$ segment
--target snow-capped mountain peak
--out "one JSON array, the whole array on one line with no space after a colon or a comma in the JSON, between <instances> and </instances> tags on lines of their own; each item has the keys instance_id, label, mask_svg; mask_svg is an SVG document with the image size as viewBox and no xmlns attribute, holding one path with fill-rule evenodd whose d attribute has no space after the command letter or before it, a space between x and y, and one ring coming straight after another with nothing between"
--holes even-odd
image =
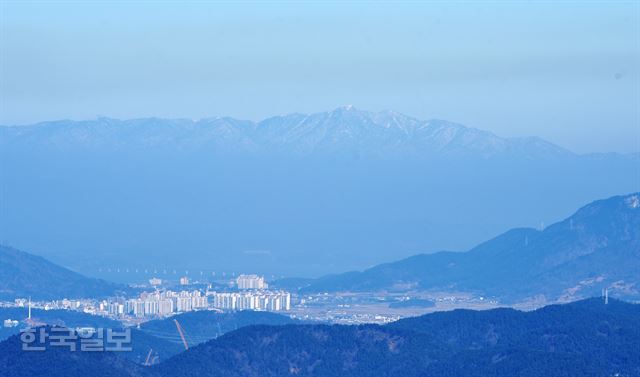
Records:
<instances>
[{"instance_id":1,"label":"snow-capped mountain peak","mask_svg":"<svg viewBox=\"0 0 640 377\"><path fill-rule=\"evenodd\" d=\"M383 157L387 156L419 158L460 156L487 158L500 155L521 156L527 158L545 158L561 155L570 156L570 152L538 138L524 138L514 139L502 138L489 132L438 119L424 121L393 111L370 112L357 109L350 104L327 112L308 114L293 114L271 117L258 122L240 120L228 117L218 117L199 120L147 118L143 119L119 120L105 118L89 121L67 121L45 122L30 126L0 127L0 143L24 141L29 140L44 144L98 146L107 147L111 145L174 146L187 149L192 147L209 148L216 150L276 152L299 155L308 155L322 153Z\"/></svg>"}]
</instances>

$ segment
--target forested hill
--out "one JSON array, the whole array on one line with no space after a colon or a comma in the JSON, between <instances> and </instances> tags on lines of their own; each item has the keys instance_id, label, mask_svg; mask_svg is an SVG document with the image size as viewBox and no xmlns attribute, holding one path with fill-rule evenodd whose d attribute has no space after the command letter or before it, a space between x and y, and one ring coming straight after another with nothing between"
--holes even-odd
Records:
<instances>
[{"instance_id":1,"label":"forested hill","mask_svg":"<svg viewBox=\"0 0 640 377\"><path fill-rule=\"evenodd\" d=\"M188 376L251 377L315 376L320 377L400 376L407 377L432 376L479 376L563 377L640 376L640 305L611 300L606 305L600 297L568 304L550 306L531 312L522 312L510 309L498 309L483 311L457 310L401 320L385 326L306 325L292 324L280 326L259 325L244 327L192 348L152 367L144 368L123 356L107 352L96 353L78 352L72 353L58 347L42 352L23 352L17 335L0 344L0 376L23 377L36 375L53 377L91 376L184 377ZM52 363L62 363L61 367L51 368Z\"/></svg>"},{"instance_id":2,"label":"forested hill","mask_svg":"<svg viewBox=\"0 0 640 377\"><path fill-rule=\"evenodd\" d=\"M509 309L498 309L481 312L469 311L444 312L400 321L387 326L290 325L277 327L257 326L243 328L181 354L158 366L156 371L162 376L200 376L216 370L215 376L407 376L574 376L640 376L640 306L612 300L606 306L601 299L590 299L572 304L551 306L532 312L521 312Z\"/></svg>"},{"instance_id":3,"label":"forested hill","mask_svg":"<svg viewBox=\"0 0 640 377\"><path fill-rule=\"evenodd\" d=\"M544 295L551 300L573 301L595 295L607 287L613 295L630 299L640 299L640 197L640 193L631 193L588 203L570 216L541 230L526 228L512 229L473 248L467 252L445 252L418 255L395 262L382 264L363 271L328 276L312 281L302 290L320 292L389 290L410 288L475 291L483 295L499 296L502 300L517 300L538 295Z\"/></svg>"},{"instance_id":4,"label":"forested hill","mask_svg":"<svg viewBox=\"0 0 640 377\"><path fill-rule=\"evenodd\" d=\"M257 325L279 325L299 323L300 322L287 316L269 312L248 311L244 311L220 313L213 311L193 311L164 319L152 320L141 325L141 330L157 337L177 343L182 344L181 340L176 330L174 320L178 320L185 331L190 345L201 343L216 338L226 333L246 326Z\"/></svg>"},{"instance_id":5,"label":"forested hill","mask_svg":"<svg viewBox=\"0 0 640 377\"><path fill-rule=\"evenodd\" d=\"M35 299L49 299L102 297L111 295L128 290L126 286L109 282L99 279L88 278L78 273L55 264L41 257L6 246L0 245L0 299L7 299L12 300L18 297L31 297Z\"/></svg>"}]
</instances>

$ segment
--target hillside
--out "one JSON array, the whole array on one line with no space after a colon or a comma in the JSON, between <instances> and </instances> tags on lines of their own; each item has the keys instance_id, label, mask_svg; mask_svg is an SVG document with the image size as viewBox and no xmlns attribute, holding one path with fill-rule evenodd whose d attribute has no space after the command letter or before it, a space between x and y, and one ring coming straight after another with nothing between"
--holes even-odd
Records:
<instances>
[{"instance_id":1,"label":"hillside","mask_svg":"<svg viewBox=\"0 0 640 377\"><path fill-rule=\"evenodd\" d=\"M22 344L19 335L15 335L0 343L0 377L25 377L38 376L61 377L84 377L88 376L97 377L131 377L144 375L145 368L127 359L117 352L79 352L80 345L76 343L76 352L70 352L68 347L56 347L50 345L50 340L46 341L46 351L28 352L21 350Z\"/></svg>"},{"instance_id":2,"label":"hillside","mask_svg":"<svg viewBox=\"0 0 640 377\"><path fill-rule=\"evenodd\" d=\"M244 328L204 344L171 359L156 368L161 376L196 376L215 370L217 376L288 376L292 374L303 376L422 376L426 375L453 376L591 376L615 375L640 376L640 357L636 351L640 345L640 312L638 306L612 300L606 307L599 298L561 306L554 306L528 313L500 309L483 312L461 311L438 313L401 321L387 326L343 326L307 325L275 327L256 326Z\"/></svg>"},{"instance_id":3,"label":"hillside","mask_svg":"<svg viewBox=\"0 0 640 377\"><path fill-rule=\"evenodd\" d=\"M402 319L386 326L391 328L408 330L426 334L439 341L461 349L473 350L493 347L505 348L525 346L530 348L549 349L560 352L572 352L595 358L599 357L595 349L580 349L584 344L571 344L560 342L551 334L583 334L587 336L601 336L602 345L608 352L624 346L626 336L619 324L626 323L631 334L636 338L640 333L640 320L637 316L640 311L639 306L612 299L605 305L603 298L592 298L567 304L559 304L547 306L531 312L523 312L508 308L504 308L482 311L459 309L448 312L439 312L417 317ZM607 360L599 360L604 364Z\"/></svg>"},{"instance_id":4,"label":"hillside","mask_svg":"<svg viewBox=\"0 0 640 377\"><path fill-rule=\"evenodd\" d=\"M36 323L54 326L60 326L73 328L78 327L89 327L116 328L121 326L120 322L107 318L76 311L66 310L52 310L32 309L32 318ZM0 310L0 320L10 319L22 321L26 319L28 315L28 308L16 308L12 307L8 308L2 307ZM10 336L18 333L23 326L18 327L0 328L0 340L4 340Z\"/></svg>"},{"instance_id":5,"label":"hillside","mask_svg":"<svg viewBox=\"0 0 640 377\"><path fill-rule=\"evenodd\" d=\"M41 325L65 327L69 328L86 327L92 327L98 329L118 329L123 326L120 322L107 318L69 310L50 310L32 309L32 319L37 323ZM183 346L140 330L131 327L131 343L132 351L120 354L125 358L139 364L143 364L151 348L153 350L153 355L156 356L158 361L164 360L179 353L184 350ZM27 318L27 308L0 308L0 320L11 319L22 321ZM6 328L0 326L0 342L12 336L20 333L21 330L27 326L24 322L19 326Z\"/></svg>"},{"instance_id":6,"label":"hillside","mask_svg":"<svg viewBox=\"0 0 640 377\"><path fill-rule=\"evenodd\" d=\"M12 300L21 297L31 297L35 299L54 299L100 297L112 295L127 289L127 287L97 279L92 279L52 263L43 258L9 247L0 245L0 299Z\"/></svg>"},{"instance_id":7,"label":"hillside","mask_svg":"<svg viewBox=\"0 0 640 377\"><path fill-rule=\"evenodd\" d=\"M298 325L270 326L260 325L244 327L192 348L150 368L142 368L113 353L70 352L55 347L45 352L23 352L17 336L0 343L0 376L131 376L161 377L166 376L210 376L275 377L296 375L301 376L392 376L415 377L428 375L449 376L519 376L526 377L613 376L640 376L640 355L636 351L640 346L640 306L612 299L606 305L600 297L567 304L549 306L532 312L522 312L510 309L498 309L483 311L457 310L404 319L385 326L371 325L350 326L338 325ZM54 371L48 368L54 360L62 365Z\"/></svg>"},{"instance_id":8,"label":"hillside","mask_svg":"<svg viewBox=\"0 0 640 377\"><path fill-rule=\"evenodd\" d=\"M640 194L636 193L593 202L583 207L571 216L540 231L532 229L514 229L479 245L465 253L444 252L418 255L397 262L380 265L361 272L353 272L324 277L310 283L303 291L375 290L414 289L428 289L469 290L506 299L518 299L541 294L552 300L569 300L596 295L604 288L608 288L611 294L623 297L640 297L640 230Z\"/></svg>"},{"instance_id":9,"label":"hillside","mask_svg":"<svg viewBox=\"0 0 640 377\"><path fill-rule=\"evenodd\" d=\"M154 320L141 324L141 330L146 333L178 344L182 344L175 325L174 320L178 320L187 335L187 340L191 346L216 338L228 332L244 327L254 325L277 325L294 324L298 322L287 316L268 312L248 311L221 313L213 311L194 311L173 316L166 319Z\"/></svg>"}]
</instances>

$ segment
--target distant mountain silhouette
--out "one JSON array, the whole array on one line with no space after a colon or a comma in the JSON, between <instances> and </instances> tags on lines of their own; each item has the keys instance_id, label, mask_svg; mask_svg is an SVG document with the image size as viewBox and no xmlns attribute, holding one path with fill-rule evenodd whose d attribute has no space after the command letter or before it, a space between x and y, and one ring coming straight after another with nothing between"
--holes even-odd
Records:
<instances>
[{"instance_id":1,"label":"distant mountain silhouette","mask_svg":"<svg viewBox=\"0 0 640 377\"><path fill-rule=\"evenodd\" d=\"M0 245L0 298L12 300L20 297L38 299L87 298L104 297L128 290L126 286L112 283L103 280L89 278L57 265L43 258L9 247Z\"/></svg>"},{"instance_id":2,"label":"distant mountain silhouette","mask_svg":"<svg viewBox=\"0 0 640 377\"><path fill-rule=\"evenodd\" d=\"M579 155L536 137L510 138L443 120L421 120L391 111L369 112L346 106L326 112L276 116L258 122L222 117L197 120L152 118L125 120L105 118L82 121L64 120L25 126L0 126L0 178L3 183L3 214L0 218L0 240L26 250L34 250L73 269L90 271L103 279L132 282L141 276L112 273L118 267L144 270L148 268L196 270L241 271L249 266L257 273L311 277L366 267L420 253L441 250L465 250L478 242L511 227L554 221L584 202L622 192L640 191L635 173L640 156L615 154Z\"/></svg>"},{"instance_id":3,"label":"distant mountain silhouette","mask_svg":"<svg viewBox=\"0 0 640 377\"><path fill-rule=\"evenodd\" d=\"M611 294L635 298L640 297L640 204L640 193L635 193L596 201L585 206L569 217L542 230L528 229L514 229L479 245L465 253L444 252L418 255L396 262L379 265L364 271L327 276L311 282L303 291L438 289L449 290L469 290L509 299L518 299L541 294L552 300L569 300L596 295L607 287Z\"/></svg>"},{"instance_id":4,"label":"distant mountain silhouette","mask_svg":"<svg viewBox=\"0 0 640 377\"><path fill-rule=\"evenodd\" d=\"M254 122L223 117L198 120L149 118L128 120L119 120L107 118L85 121L66 121L45 122L29 126L0 127L0 145L37 144L44 147L65 148L72 146L88 148L171 147L180 149L209 148L223 152L243 152L292 153L302 155L343 153L348 155L388 157L408 156L422 158L438 156L469 156L486 158L502 155L514 157L546 159L575 156L571 152L538 138L502 138L488 132L441 120L422 121L393 111L373 112L362 111L346 105L332 111L312 114L294 114L272 117L259 122Z\"/></svg>"}]
</instances>

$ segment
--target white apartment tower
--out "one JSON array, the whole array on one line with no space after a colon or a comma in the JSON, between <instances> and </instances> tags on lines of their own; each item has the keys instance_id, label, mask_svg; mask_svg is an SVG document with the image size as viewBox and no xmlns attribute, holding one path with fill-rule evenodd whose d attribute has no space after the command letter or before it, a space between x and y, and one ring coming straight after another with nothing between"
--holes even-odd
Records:
<instances>
[{"instance_id":1,"label":"white apartment tower","mask_svg":"<svg viewBox=\"0 0 640 377\"><path fill-rule=\"evenodd\" d=\"M236 281L238 289L267 289L269 285L265 282L264 277L253 274L251 275L247 275L241 274L243 275L239 275Z\"/></svg>"}]
</instances>

